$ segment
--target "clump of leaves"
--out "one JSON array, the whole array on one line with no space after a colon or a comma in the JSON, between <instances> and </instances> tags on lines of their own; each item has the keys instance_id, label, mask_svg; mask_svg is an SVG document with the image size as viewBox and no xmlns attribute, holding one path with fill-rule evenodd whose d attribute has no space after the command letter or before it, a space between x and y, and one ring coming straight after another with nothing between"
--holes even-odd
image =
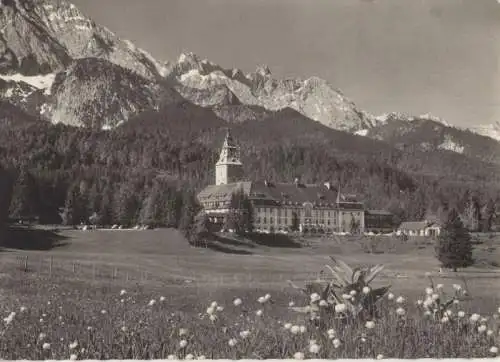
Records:
<instances>
[{"instance_id":1,"label":"clump of leaves","mask_svg":"<svg viewBox=\"0 0 500 362\"><path fill-rule=\"evenodd\" d=\"M304 313L312 313L311 319L318 318L318 314L327 313L339 319L348 319L361 321L370 320L378 316L377 309L377 302L390 290L390 285L378 288L372 288L370 284L384 268L381 264L369 267L358 267L352 268L345 262L330 256L333 264L324 266L329 273L322 270L317 280L308 283L302 288L297 286L290 281L289 282L293 287L300 290L310 298L310 302L308 306L304 307L292 307L293 310Z\"/></svg>"}]
</instances>

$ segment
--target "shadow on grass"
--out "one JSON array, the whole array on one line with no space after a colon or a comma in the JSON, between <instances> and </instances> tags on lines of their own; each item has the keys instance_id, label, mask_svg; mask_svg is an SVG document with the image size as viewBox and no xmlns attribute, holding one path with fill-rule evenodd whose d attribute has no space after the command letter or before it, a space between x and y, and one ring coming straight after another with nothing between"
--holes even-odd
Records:
<instances>
[{"instance_id":1,"label":"shadow on grass","mask_svg":"<svg viewBox=\"0 0 500 362\"><path fill-rule=\"evenodd\" d=\"M259 234L256 233L248 235L249 239L256 244L270 247L283 248L302 248L303 246L301 243L293 239L287 235L281 234Z\"/></svg>"},{"instance_id":2,"label":"shadow on grass","mask_svg":"<svg viewBox=\"0 0 500 362\"><path fill-rule=\"evenodd\" d=\"M235 236L229 237L223 236L218 234L214 234L213 236L214 240L221 244L229 245L234 246L240 246L252 248L253 248L257 247L252 243L248 241L238 240L238 236L234 235Z\"/></svg>"},{"instance_id":3,"label":"shadow on grass","mask_svg":"<svg viewBox=\"0 0 500 362\"><path fill-rule=\"evenodd\" d=\"M253 253L247 250L239 249L234 249L227 246L216 241L209 241L206 245L207 248L212 250L215 251L230 254L248 255L252 255Z\"/></svg>"},{"instance_id":4,"label":"shadow on grass","mask_svg":"<svg viewBox=\"0 0 500 362\"><path fill-rule=\"evenodd\" d=\"M67 245L68 243L64 241L66 237L59 235L57 231L49 230L43 230L29 227L11 226L5 232L2 242L2 248L5 252L5 249L29 250L44 251L51 250L55 248Z\"/></svg>"}]
</instances>

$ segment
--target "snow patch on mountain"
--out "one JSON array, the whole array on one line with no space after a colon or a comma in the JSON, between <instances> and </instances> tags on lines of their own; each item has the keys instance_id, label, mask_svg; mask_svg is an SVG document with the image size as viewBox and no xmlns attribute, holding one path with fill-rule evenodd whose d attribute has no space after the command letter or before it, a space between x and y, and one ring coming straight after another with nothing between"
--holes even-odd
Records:
<instances>
[{"instance_id":1,"label":"snow patch on mountain","mask_svg":"<svg viewBox=\"0 0 500 362\"><path fill-rule=\"evenodd\" d=\"M470 127L469 130L480 135L481 135L500 141L500 121L498 121L488 125L482 125Z\"/></svg>"},{"instance_id":2,"label":"snow patch on mountain","mask_svg":"<svg viewBox=\"0 0 500 362\"><path fill-rule=\"evenodd\" d=\"M356 135L363 136L367 136L369 132L369 130L367 129L363 129L359 130L353 133Z\"/></svg>"},{"instance_id":3,"label":"snow patch on mountain","mask_svg":"<svg viewBox=\"0 0 500 362\"><path fill-rule=\"evenodd\" d=\"M18 73L15 74L7 75L0 74L0 78L6 81L23 82L28 84L38 89L43 89L45 90L50 89L55 79L56 73L51 73L42 75L28 76L23 75Z\"/></svg>"},{"instance_id":4,"label":"snow patch on mountain","mask_svg":"<svg viewBox=\"0 0 500 362\"><path fill-rule=\"evenodd\" d=\"M445 135L445 139L439 146L438 144L438 149L440 149L452 151L458 153L463 154L465 147L457 143L452 139L450 135Z\"/></svg>"}]
</instances>

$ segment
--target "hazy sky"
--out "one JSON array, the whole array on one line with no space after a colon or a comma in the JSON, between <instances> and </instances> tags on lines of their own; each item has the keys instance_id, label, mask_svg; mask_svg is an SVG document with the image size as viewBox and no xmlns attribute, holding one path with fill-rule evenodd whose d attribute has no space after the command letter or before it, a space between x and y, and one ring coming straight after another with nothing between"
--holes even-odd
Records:
<instances>
[{"instance_id":1,"label":"hazy sky","mask_svg":"<svg viewBox=\"0 0 500 362\"><path fill-rule=\"evenodd\" d=\"M414 114L431 113L460 126L500 121L500 4L495 0L141 0L72 0L80 9L96 21L148 51L159 60L176 60L181 52L190 51L228 68L236 67L248 72L254 70L258 64L267 64L275 76L299 76L304 78L315 75L327 79L361 107L375 114L398 111Z\"/></svg>"}]
</instances>

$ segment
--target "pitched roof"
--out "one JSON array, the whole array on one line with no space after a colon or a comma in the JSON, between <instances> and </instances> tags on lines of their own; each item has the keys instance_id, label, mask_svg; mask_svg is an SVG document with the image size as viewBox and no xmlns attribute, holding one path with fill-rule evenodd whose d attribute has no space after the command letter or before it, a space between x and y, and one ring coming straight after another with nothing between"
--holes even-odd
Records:
<instances>
[{"instance_id":1,"label":"pitched roof","mask_svg":"<svg viewBox=\"0 0 500 362\"><path fill-rule=\"evenodd\" d=\"M210 185L200 192L198 196L200 200L212 198L222 201L222 199L230 199L231 193L242 187L251 200L258 204L267 204L265 203L277 204L302 205L307 202L310 202L317 206L328 206L332 207L336 205L338 191L333 188L329 188L322 184L275 183L264 181L257 181L255 182L242 182L224 185ZM357 209L362 208L362 203L356 200L351 194L347 202L342 199L341 203L342 207Z\"/></svg>"},{"instance_id":2,"label":"pitched roof","mask_svg":"<svg viewBox=\"0 0 500 362\"><path fill-rule=\"evenodd\" d=\"M215 185L209 185L202 190L198 195L198 200L203 201L208 199L212 199L215 201L222 201L222 202L231 200L232 194L242 188L247 195L250 191L252 182L244 181L246 182L240 182L227 184Z\"/></svg>"}]
</instances>

